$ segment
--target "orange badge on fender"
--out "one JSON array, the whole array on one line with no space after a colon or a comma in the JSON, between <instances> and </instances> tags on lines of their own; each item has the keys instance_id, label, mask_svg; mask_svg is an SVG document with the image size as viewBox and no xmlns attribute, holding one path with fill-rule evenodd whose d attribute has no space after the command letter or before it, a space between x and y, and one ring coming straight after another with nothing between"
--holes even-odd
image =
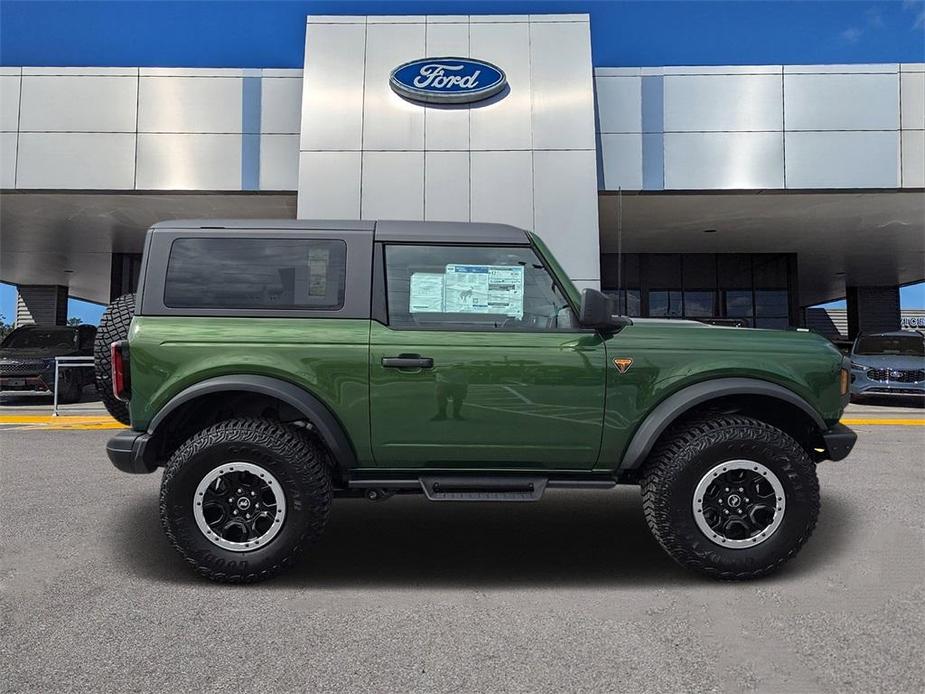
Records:
<instances>
[{"instance_id":1,"label":"orange badge on fender","mask_svg":"<svg viewBox=\"0 0 925 694\"><path fill-rule=\"evenodd\" d=\"M614 358L613 363L622 375L630 368L633 363L633 359L629 358Z\"/></svg>"}]
</instances>

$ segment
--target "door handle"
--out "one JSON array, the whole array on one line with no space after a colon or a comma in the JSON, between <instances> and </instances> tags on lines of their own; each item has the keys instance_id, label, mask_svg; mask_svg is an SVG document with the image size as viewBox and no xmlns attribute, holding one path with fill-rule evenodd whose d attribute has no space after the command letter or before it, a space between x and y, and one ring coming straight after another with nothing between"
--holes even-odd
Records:
<instances>
[{"instance_id":1,"label":"door handle","mask_svg":"<svg viewBox=\"0 0 925 694\"><path fill-rule=\"evenodd\" d=\"M395 357L382 357L381 362L382 366L388 368L423 368L428 369L434 367L434 359L427 357L422 357L418 355L402 355Z\"/></svg>"}]
</instances>

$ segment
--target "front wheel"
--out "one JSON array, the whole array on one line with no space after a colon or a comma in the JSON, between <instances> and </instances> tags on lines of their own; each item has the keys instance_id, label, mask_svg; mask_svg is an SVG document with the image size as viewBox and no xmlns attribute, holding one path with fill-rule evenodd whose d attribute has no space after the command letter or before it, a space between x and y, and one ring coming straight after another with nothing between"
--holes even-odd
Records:
<instances>
[{"instance_id":1,"label":"front wheel","mask_svg":"<svg viewBox=\"0 0 925 694\"><path fill-rule=\"evenodd\" d=\"M643 470L642 491L645 516L653 534L668 554L681 564L721 580L753 579L776 570L797 553L814 529L820 505L816 467L803 448L786 433L762 421L738 415L719 415L691 421L674 429L656 447Z\"/></svg>"},{"instance_id":2,"label":"front wheel","mask_svg":"<svg viewBox=\"0 0 925 694\"><path fill-rule=\"evenodd\" d=\"M162 525L173 546L203 576L221 582L255 582L275 575L293 563L303 548L320 537L326 523L332 496L330 476L323 447L303 432L295 431L274 420L253 418L224 421L197 433L178 449L167 464L161 486L160 511Z\"/></svg>"}]
</instances>

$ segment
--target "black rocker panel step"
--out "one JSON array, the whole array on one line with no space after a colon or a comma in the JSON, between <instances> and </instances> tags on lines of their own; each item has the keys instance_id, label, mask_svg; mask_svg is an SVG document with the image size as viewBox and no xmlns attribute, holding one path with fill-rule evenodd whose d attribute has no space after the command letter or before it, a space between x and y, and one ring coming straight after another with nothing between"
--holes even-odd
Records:
<instances>
[{"instance_id":1,"label":"black rocker panel step","mask_svg":"<svg viewBox=\"0 0 925 694\"><path fill-rule=\"evenodd\" d=\"M420 478L421 485L427 498L432 501L503 501L507 502L516 501L530 502L540 500L547 485L547 478L539 476L507 477L445 476L424 476Z\"/></svg>"}]
</instances>

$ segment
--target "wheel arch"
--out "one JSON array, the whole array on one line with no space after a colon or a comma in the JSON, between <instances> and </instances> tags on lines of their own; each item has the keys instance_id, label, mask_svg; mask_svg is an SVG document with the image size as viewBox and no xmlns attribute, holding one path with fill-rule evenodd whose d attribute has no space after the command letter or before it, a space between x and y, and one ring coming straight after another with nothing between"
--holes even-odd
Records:
<instances>
[{"instance_id":1,"label":"wheel arch","mask_svg":"<svg viewBox=\"0 0 925 694\"><path fill-rule=\"evenodd\" d=\"M195 412L198 405L206 405L219 400L225 404L236 395L246 398L256 407L277 403L283 405L294 419L305 419L310 422L315 432L329 450L337 472L342 476L357 465L356 451L344 427L326 404L304 388L288 381L267 376L242 374L219 376L203 380L185 388L168 401L150 421L147 432L151 437L163 440L169 437L169 429L181 419L183 414Z\"/></svg>"},{"instance_id":2,"label":"wheel arch","mask_svg":"<svg viewBox=\"0 0 925 694\"><path fill-rule=\"evenodd\" d=\"M674 424L689 415L706 407L752 415L784 430L811 452L821 439L820 434L828 428L821 415L804 399L789 389L772 382L748 378L723 378L700 382L686 387L665 398L647 415L630 440L617 471L635 470L642 465L661 436Z\"/></svg>"}]
</instances>

